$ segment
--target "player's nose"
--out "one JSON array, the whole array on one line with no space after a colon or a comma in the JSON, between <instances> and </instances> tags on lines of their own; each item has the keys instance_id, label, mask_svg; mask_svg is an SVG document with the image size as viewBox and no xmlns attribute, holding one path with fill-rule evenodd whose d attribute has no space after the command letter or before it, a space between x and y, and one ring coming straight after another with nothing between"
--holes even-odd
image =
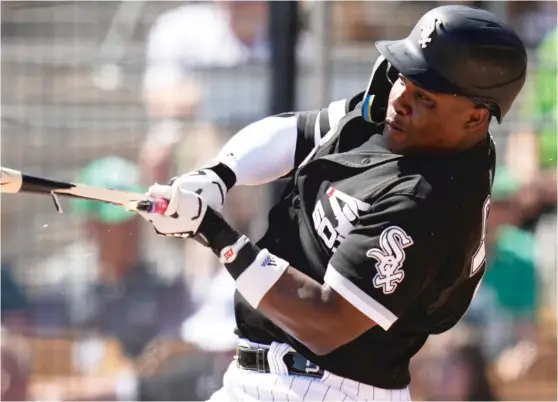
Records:
<instances>
[{"instance_id":1,"label":"player's nose","mask_svg":"<svg viewBox=\"0 0 558 402\"><path fill-rule=\"evenodd\" d=\"M392 88L391 101L392 105L397 114L406 116L412 113L412 109L411 102L411 90L398 79L395 83L393 89Z\"/></svg>"}]
</instances>

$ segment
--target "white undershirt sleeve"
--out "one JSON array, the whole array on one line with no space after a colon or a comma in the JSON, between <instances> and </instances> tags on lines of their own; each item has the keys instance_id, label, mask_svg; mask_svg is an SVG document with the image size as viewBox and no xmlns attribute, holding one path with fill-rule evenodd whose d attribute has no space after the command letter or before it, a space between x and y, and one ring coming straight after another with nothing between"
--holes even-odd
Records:
<instances>
[{"instance_id":1,"label":"white undershirt sleeve","mask_svg":"<svg viewBox=\"0 0 558 402\"><path fill-rule=\"evenodd\" d=\"M289 173L294 167L298 134L297 129L297 116L278 116L268 117L248 125L237 133L227 142L218 155L217 159L227 165L235 172L238 185L259 185L273 181Z\"/></svg>"}]
</instances>

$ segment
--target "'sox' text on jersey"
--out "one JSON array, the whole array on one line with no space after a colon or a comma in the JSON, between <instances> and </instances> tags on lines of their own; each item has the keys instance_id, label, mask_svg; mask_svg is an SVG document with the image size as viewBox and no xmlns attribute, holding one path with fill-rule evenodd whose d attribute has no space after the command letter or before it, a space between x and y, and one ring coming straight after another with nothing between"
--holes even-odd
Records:
<instances>
[{"instance_id":1,"label":"'sox' text on jersey","mask_svg":"<svg viewBox=\"0 0 558 402\"><path fill-rule=\"evenodd\" d=\"M405 260L405 248L414 244L412 239L402 228L395 226L390 226L383 231L380 236L379 241L380 248L373 248L367 251L366 256L377 261L375 265L377 272L373 279L373 286L378 289L381 288L384 294L390 294L394 292L399 284L403 281L405 275L403 270L401 269Z\"/></svg>"},{"instance_id":2,"label":"'sox' text on jersey","mask_svg":"<svg viewBox=\"0 0 558 402\"><path fill-rule=\"evenodd\" d=\"M327 197L328 207L320 199L316 204L312 216L314 227L317 233L323 241L327 248L335 252L341 243L355 227L360 217L360 214L369 210L371 205L340 191L333 187L329 187L326 193Z\"/></svg>"}]
</instances>

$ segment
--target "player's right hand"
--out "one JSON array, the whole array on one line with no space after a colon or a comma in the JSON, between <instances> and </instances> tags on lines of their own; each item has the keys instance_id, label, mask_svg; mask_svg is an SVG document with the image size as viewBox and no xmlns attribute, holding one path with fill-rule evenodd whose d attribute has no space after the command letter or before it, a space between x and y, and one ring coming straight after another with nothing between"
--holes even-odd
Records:
<instances>
[{"instance_id":1,"label":"player's right hand","mask_svg":"<svg viewBox=\"0 0 558 402\"><path fill-rule=\"evenodd\" d=\"M159 200L165 200L168 202L164 212L150 212L138 210L139 214L154 226L155 231L160 235L165 236L188 238L195 236L208 209L208 205L199 195L194 192L171 186L156 184L150 187L146 195L153 203Z\"/></svg>"},{"instance_id":2,"label":"player's right hand","mask_svg":"<svg viewBox=\"0 0 558 402\"><path fill-rule=\"evenodd\" d=\"M183 191L188 191L196 193L201 198L211 207L217 211L221 211L228 191L227 187L222 179L212 170L208 168L205 168L173 178L169 184L171 187L175 187Z\"/></svg>"}]
</instances>

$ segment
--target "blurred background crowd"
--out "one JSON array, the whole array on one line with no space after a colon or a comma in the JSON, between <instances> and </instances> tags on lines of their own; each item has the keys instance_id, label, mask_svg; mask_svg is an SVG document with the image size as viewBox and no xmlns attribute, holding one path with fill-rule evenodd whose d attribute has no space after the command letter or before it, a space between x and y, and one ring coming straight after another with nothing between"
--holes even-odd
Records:
<instances>
[{"instance_id":1,"label":"blurred background crowd","mask_svg":"<svg viewBox=\"0 0 558 402\"><path fill-rule=\"evenodd\" d=\"M424 11L446 2L303 1L294 2L182 1L106 1L1 1L1 155L2 165L29 172L93 185L142 192L149 185L193 169L209 161L225 141L244 125L271 114L316 108L360 92L367 84L376 53L374 40L404 38ZM49 197L22 195L1 197L1 376L2 400L204 400L220 386L221 376L234 353L233 282L211 254L194 242L159 237L135 215L117 207L91 202L62 200L64 215L57 214ZM557 38L555 1L464 2L489 9L504 18L517 30L529 49L529 73L525 90L504 123L491 128L499 152L492 207L487 229L488 269L479 292L461 323L446 335L432 337L412 365L412 393L415 400L556 400L556 271ZM255 238L264 233L268 208L280 193L282 184L250 188L234 188L224 212L237 228Z\"/></svg>"}]
</instances>

